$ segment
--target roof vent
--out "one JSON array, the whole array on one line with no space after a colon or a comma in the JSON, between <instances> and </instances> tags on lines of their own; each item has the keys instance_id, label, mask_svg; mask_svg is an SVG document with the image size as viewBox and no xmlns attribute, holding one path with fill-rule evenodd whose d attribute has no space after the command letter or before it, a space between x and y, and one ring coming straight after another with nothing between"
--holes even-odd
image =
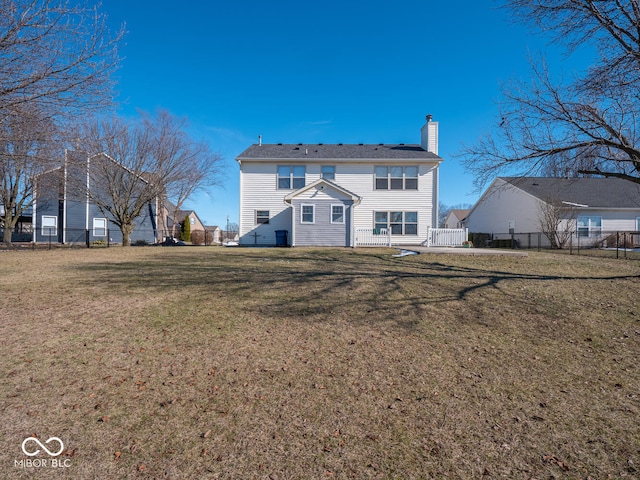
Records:
<instances>
[{"instance_id":1,"label":"roof vent","mask_svg":"<svg viewBox=\"0 0 640 480\"><path fill-rule=\"evenodd\" d=\"M278 143L277 145L282 146L283 144L282 143Z\"/></svg>"},{"instance_id":2,"label":"roof vent","mask_svg":"<svg viewBox=\"0 0 640 480\"><path fill-rule=\"evenodd\" d=\"M363 143L359 143L358 145L363 146L364 144Z\"/></svg>"}]
</instances>

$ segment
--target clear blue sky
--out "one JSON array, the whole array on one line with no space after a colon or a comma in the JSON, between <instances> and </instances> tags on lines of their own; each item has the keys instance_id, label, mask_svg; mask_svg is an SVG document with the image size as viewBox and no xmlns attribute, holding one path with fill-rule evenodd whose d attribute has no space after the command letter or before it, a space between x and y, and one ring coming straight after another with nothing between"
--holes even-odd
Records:
<instances>
[{"instance_id":1,"label":"clear blue sky","mask_svg":"<svg viewBox=\"0 0 640 480\"><path fill-rule=\"evenodd\" d=\"M439 155L445 159L441 166L440 201L447 205L474 203L478 196L473 190L472 179L454 157L464 143L472 143L495 123L500 82L527 74L529 54L548 48L546 40L529 34L523 27L513 25L493 0L436 1L432 0L313 1L199 0L106 0L102 7L114 29L123 22L128 32L122 52L124 60L118 73L122 115L133 115L138 108L150 112L160 108L189 119L193 137L203 139L224 156L227 174L222 188L215 191L213 197L199 197L189 204L206 224L225 226L227 214L232 222L238 222L238 167L235 157L262 135L264 143L419 143L426 113L440 123Z\"/></svg>"}]
</instances>

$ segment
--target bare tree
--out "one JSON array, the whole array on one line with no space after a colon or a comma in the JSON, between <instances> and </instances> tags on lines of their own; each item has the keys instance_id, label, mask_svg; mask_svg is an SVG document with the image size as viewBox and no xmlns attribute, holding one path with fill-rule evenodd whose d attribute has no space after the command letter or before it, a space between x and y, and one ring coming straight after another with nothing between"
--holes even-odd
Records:
<instances>
[{"instance_id":1,"label":"bare tree","mask_svg":"<svg viewBox=\"0 0 640 480\"><path fill-rule=\"evenodd\" d=\"M464 164L476 177L476 186L481 187L495 176L504 173L520 176L529 176L554 171L563 171L574 174L614 177L640 183L640 19L640 5L638 0L595 1L591 0L542 0L535 2L524 0L508 0L504 6L513 13L516 20L536 27L558 44L564 45L570 53L587 42L598 52L592 64L583 74L574 76L569 82L555 81L543 59L532 59L532 81L513 81L503 85L499 116L494 130L473 145L464 147L462 154Z\"/></svg>"},{"instance_id":2,"label":"bare tree","mask_svg":"<svg viewBox=\"0 0 640 480\"><path fill-rule=\"evenodd\" d=\"M175 181L165 182L165 193L160 200L169 199L174 208L171 214L173 221L171 236L175 236L175 228L178 214L186 200L193 197L196 193L205 192L220 184L222 173L222 158L220 154L211 152L209 146L203 142L197 142L191 139L186 132L188 125L187 119L175 117L166 111L159 111L155 118L146 113L142 113L142 122L145 128L156 140L157 146L158 176L170 178L178 174L179 180ZM182 163L174 162L173 158L179 158Z\"/></svg>"},{"instance_id":3,"label":"bare tree","mask_svg":"<svg viewBox=\"0 0 640 480\"><path fill-rule=\"evenodd\" d=\"M32 105L24 104L13 108L15 115L5 115L0 130L0 204L4 207L0 215L0 222L3 227L3 244L11 244L13 231L20 217L31 204L34 187L34 178L47 169L53 167L53 158L60 158L61 153L57 148L60 144L57 128L52 120L40 112Z\"/></svg>"},{"instance_id":4,"label":"bare tree","mask_svg":"<svg viewBox=\"0 0 640 480\"><path fill-rule=\"evenodd\" d=\"M577 210L574 206L555 200L550 199L540 203L540 207L538 219L541 231L549 241L552 249L563 249L570 239L576 227Z\"/></svg>"},{"instance_id":5,"label":"bare tree","mask_svg":"<svg viewBox=\"0 0 640 480\"><path fill-rule=\"evenodd\" d=\"M98 7L92 7L65 0L0 0L0 94L0 118L13 112L14 106L37 103L52 116L58 117L72 113L86 115L87 111L112 104L114 83L111 75L119 62L117 47L123 35L123 29L112 37L107 29L105 17L98 12Z\"/></svg>"},{"instance_id":6,"label":"bare tree","mask_svg":"<svg viewBox=\"0 0 640 480\"><path fill-rule=\"evenodd\" d=\"M83 183L82 176L76 175L77 185L73 188L77 193L88 191L89 200L95 204L103 214L120 228L125 246L130 245L130 236L135 226L135 221L150 203L162 206L164 199L182 203L196 191L208 188L220 181L222 157L211 152L207 144L193 140L185 131L186 120L176 118L165 112L161 112L154 116L144 115L141 121L132 122L117 118L89 121L80 128L78 135L83 151L94 152L89 158L88 189Z\"/></svg>"},{"instance_id":7,"label":"bare tree","mask_svg":"<svg viewBox=\"0 0 640 480\"><path fill-rule=\"evenodd\" d=\"M0 0L0 176L0 199L4 212L2 220L4 227L3 242L11 242L11 230L22 213L31 206L35 176L50 167L52 158L62 158L54 147L54 137L59 147L62 143L61 134L65 129L61 126L72 117L96 111L113 104L113 81L111 74L118 64L117 46L124 32L111 36L107 30L104 16L98 13L97 7L84 6L64 0Z\"/></svg>"}]
</instances>

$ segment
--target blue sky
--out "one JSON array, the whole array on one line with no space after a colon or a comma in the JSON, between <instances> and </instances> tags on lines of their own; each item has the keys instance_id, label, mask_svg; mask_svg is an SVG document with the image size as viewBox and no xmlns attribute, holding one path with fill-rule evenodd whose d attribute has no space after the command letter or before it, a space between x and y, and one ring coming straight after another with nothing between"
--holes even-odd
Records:
<instances>
[{"instance_id":1,"label":"blue sky","mask_svg":"<svg viewBox=\"0 0 640 480\"><path fill-rule=\"evenodd\" d=\"M474 203L480 194L473 191L472 179L455 158L463 143L470 144L491 128L496 119L500 83L528 73L528 56L548 48L546 39L531 35L525 28L511 24L505 12L496 8L499 3L491 0L466 0L451 2L431 0L365 1L325 1L185 0L105 0L102 9L114 29L126 22L127 35L121 53L124 59L117 74L121 99L120 115L134 115L137 108L149 112L162 108L189 119L193 138L205 140L225 158L226 172L222 188L215 190L212 197L201 195L189 204L206 224L225 226L227 214L232 222L238 222L238 165L234 158L262 135L264 143L418 143L426 114L432 114L440 126L439 155L445 159L441 166L440 201L445 204ZM552 51L551 61L560 67L564 59Z\"/></svg>"}]
</instances>

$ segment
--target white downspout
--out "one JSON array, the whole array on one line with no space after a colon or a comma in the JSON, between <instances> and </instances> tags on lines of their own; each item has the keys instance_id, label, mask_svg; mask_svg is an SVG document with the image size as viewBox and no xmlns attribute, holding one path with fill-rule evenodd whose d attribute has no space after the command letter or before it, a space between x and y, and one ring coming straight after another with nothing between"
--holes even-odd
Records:
<instances>
[{"instance_id":1,"label":"white downspout","mask_svg":"<svg viewBox=\"0 0 640 480\"><path fill-rule=\"evenodd\" d=\"M67 206L67 183L68 175L67 177L68 159L68 151L69 150L65 149L64 173L63 174L64 178L63 187L63 223L62 227L63 231L62 243L66 245L66 236Z\"/></svg>"},{"instance_id":2,"label":"white downspout","mask_svg":"<svg viewBox=\"0 0 640 480\"><path fill-rule=\"evenodd\" d=\"M90 158L87 153L87 162L86 185L86 209L85 230L88 231L89 229L89 225L90 205L90 191L89 193L90 185L90 171L89 173L90 165Z\"/></svg>"}]
</instances>

